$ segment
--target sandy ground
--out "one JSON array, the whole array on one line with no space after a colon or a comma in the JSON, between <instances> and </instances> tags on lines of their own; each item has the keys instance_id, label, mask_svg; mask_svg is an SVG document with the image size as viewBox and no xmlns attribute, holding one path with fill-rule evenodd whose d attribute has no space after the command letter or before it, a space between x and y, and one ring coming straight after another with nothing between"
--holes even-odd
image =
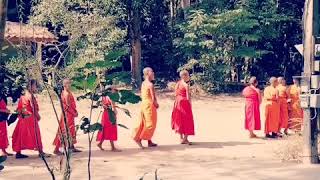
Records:
<instances>
[{"instance_id":1,"label":"sandy ground","mask_svg":"<svg viewBox=\"0 0 320 180\"><path fill-rule=\"evenodd\" d=\"M306 179L311 180L320 180L319 166L303 165L295 163L282 162L274 152L287 140L250 140L246 131L244 131L243 99L239 97L224 96L199 98L193 101L193 105L196 128L196 135L190 139L197 144L192 146L178 145L178 137L170 128L170 119L173 102L173 97L167 94L160 98L160 106L158 118L158 126L153 140L161 146L140 151L130 137L131 130L119 128L119 139L116 145L124 151L117 154L109 151L99 151L94 144L92 166L92 180L137 180L146 173L145 180L154 179L154 172L157 168L160 179L167 180L237 180L241 179L268 180L283 180L287 179L294 180ZM30 159L18 160L11 157L5 164L5 170L0 173L0 180L32 180L46 180L50 178L42 162L33 151L24 152L31 155ZM42 119L40 123L45 152L53 152L52 144L57 128L57 123L52 109L47 98L39 97ZM78 131L78 147L85 151L72 157L72 179L87 180L87 136ZM125 105L132 113L132 119L120 114L119 121L131 128L138 117L139 105ZM78 103L80 117L89 115L89 101L82 101ZM48 159L51 165L58 169L60 157L53 157ZM56 170L57 179L62 179L60 171ZM15 124L8 129L11 136ZM97 110L94 114L95 120L99 114ZM109 150L107 141L104 145ZM258 135L263 135L261 130Z\"/></svg>"}]
</instances>

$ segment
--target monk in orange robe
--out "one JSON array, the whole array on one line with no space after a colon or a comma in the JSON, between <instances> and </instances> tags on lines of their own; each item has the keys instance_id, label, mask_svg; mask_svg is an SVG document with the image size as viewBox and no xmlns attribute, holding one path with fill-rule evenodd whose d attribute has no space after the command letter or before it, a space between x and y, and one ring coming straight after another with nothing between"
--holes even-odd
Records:
<instances>
[{"instance_id":1,"label":"monk in orange robe","mask_svg":"<svg viewBox=\"0 0 320 180\"><path fill-rule=\"evenodd\" d=\"M62 139L66 144L68 140L69 140L71 145L71 150L76 153L81 151L75 148L73 145L77 143L76 136L75 124L74 119L79 116L76 107L76 103L72 93L70 89L71 89L71 81L70 79L67 79L63 80L63 88L64 88L61 95L61 99L63 106L63 110L65 114L67 123L67 127L65 127L63 112L60 119L59 127L55 138L53 144L55 147L54 154L58 155L62 155L62 151L61 153L59 149L61 147ZM68 139L67 138L67 130L69 134L71 139Z\"/></svg>"},{"instance_id":2,"label":"monk in orange robe","mask_svg":"<svg viewBox=\"0 0 320 180\"><path fill-rule=\"evenodd\" d=\"M103 151L104 150L102 146L102 145L105 140L109 140L110 142L111 147L111 151L116 152L121 152L121 150L117 149L115 146L114 142L117 141L118 137L117 128L117 124L112 124L110 120L108 107L109 109L110 107L115 114L115 116L117 116L117 112L115 104L108 96L103 96L102 99L102 103L104 110L102 117L101 123L102 127L102 130L98 132L97 137L97 141L100 142L96 145L100 148L99 149ZM111 88L112 92L115 92L115 89L113 87ZM101 90L103 91L104 90L104 86L101 86Z\"/></svg>"},{"instance_id":3,"label":"monk in orange robe","mask_svg":"<svg viewBox=\"0 0 320 180\"><path fill-rule=\"evenodd\" d=\"M264 98L266 102L265 111L265 133L267 138L277 138L278 136L279 127L280 123L280 110L279 97L279 93L276 87L277 87L278 84L277 79L278 78L272 77L269 82L271 82L269 86L265 88L264 93Z\"/></svg>"},{"instance_id":4,"label":"monk in orange robe","mask_svg":"<svg viewBox=\"0 0 320 180\"><path fill-rule=\"evenodd\" d=\"M257 88L258 84L256 77L251 77L249 82L249 86L248 86L244 89L242 93L245 98L245 129L249 131L249 137L252 138L257 138L257 136L254 132L254 130L260 130L261 128L260 112L261 96L260 90Z\"/></svg>"},{"instance_id":5,"label":"monk in orange robe","mask_svg":"<svg viewBox=\"0 0 320 180\"><path fill-rule=\"evenodd\" d=\"M176 85L175 91L176 95L176 98L172 114L172 128L175 132L180 134L180 136L181 144L185 144L192 145L192 143L188 141L188 136L193 135L195 134L194 129L194 122L191 104L189 86L188 82L190 81L190 77L188 71L184 70L180 72L180 75L181 79Z\"/></svg>"},{"instance_id":6,"label":"monk in orange robe","mask_svg":"<svg viewBox=\"0 0 320 180\"><path fill-rule=\"evenodd\" d=\"M7 132L7 120L5 119L1 119L0 124L0 148L2 152L1 151L1 156L12 156L12 154L8 153L6 150L9 144ZM0 112L3 113L9 114L10 112L7 108L6 102L5 99L0 96Z\"/></svg>"},{"instance_id":7,"label":"monk in orange robe","mask_svg":"<svg viewBox=\"0 0 320 180\"><path fill-rule=\"evenodd\" d=\"M293 130L293 131L297 132L301 131L301 128L303 120L303 111L300 105L300 99L299 94L300 96L300 90L299 83L297 79L293 79L293 85L289 86L288 90L289 102L289 109L289 129Z\"/></svg>"},{"instance_id":8,"label":"monk in orange robe","mask_svg":"<svg viewBox=\"0 0 320 180\"><path fill-rule=\"evenodd\" d=\"M288 135L288 122L289 118L288 109L288 99L289 97L287 93L287 89L286 82L283 77L279 77L278 80L278 84L277 89L279 93L279 97L280 111L280 119L279 132L281 132L281 129L284 129L284 134Z\"/></svg>"},{"instance_id":9,"label":"monk in orange robe","mask_svg":"<svg viewBox=\"0 0 320 180\"><path fill-rule=\"evenodd\" d=\"M155 93L154 85L153 85L152 81L155 79L153 70L148 67L143 70L144 80L141 87L141 100L142 98L141 107L141 116L139 121L138 122L138 126L134 129L133 138L140 148L145 148L142 144L142 140L147 140L148 142L148 147L154 147L158 145L154 143L153 143L151 139L152 139L156 126L157 120L157 110L159 107Z\"/></svg>"},{"instance_id":10,"label":"monk in orange robe","mask_svg":"<svg viewBox=\"0 0 320 180\"><path fill-rule=\"evenodd\" d=\"M28 158L28 156L21 153L22 150L36 150L39 152L39 156L44 156L49 157L50 155L44 153L42 143L39 124L38 123L41 118L39 114L39 107L36 99L34 95L37 91L37 80L29 80L27 88L24 95L20 97L18 104L17 110L20 112L24 112L24 114L29 115L24 117L20 115L18 122L14 130L12 137L12 148L16 153L16 159Z\"/></svg>"}]
</instances>

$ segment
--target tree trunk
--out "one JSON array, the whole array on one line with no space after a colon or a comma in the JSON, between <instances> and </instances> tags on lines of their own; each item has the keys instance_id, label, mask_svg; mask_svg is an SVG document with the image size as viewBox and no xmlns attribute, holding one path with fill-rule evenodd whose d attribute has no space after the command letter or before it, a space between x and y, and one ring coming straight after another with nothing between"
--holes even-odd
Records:
<instances>
[{"instance_id":1,"label":"tree trunk","mask_svg":"<svg viewBox=\"0 0 320 180\"><path fill-rule=\"evenodd\" d=\"M3 57L3 51L2 49L4 45L4 41L5 29L7 14L7 8L8 0L0 0L0 17L1 15L0 20L0 47L1 45L0 50L0 63L2 64L4 62Z\"/></svg>"},{"instance_id":2,"label":"tree trunk","mask_svg":"<svg viewBox=\"0 0 320 180\"><path fill-rule=\"evenodd\" d=\"M128 4L129 24L129 33L131 41L131 45L132 61L131 65L132 73L132 84L134 88L139 88L142 82L141 73L141 35L140 22L141 24L140 17L140 7L137 1L138 0L130 0Z\"/></svg>"}]
</instances>

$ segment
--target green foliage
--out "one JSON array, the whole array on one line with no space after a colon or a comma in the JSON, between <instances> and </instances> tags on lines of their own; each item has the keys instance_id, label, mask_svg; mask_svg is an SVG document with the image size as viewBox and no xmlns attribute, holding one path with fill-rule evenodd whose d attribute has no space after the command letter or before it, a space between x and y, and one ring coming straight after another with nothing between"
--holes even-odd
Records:
<instances>
[{"instance_id":1,"label":"green foliage","mask_svg":"<svg viewBox=\"0 0 320 180\"><path fill-rule=\"evenodd\" d=\"M25 86L26 88L26 83L25 78L23 73L17 72L13 72L3 66L0 66L0 96L4 99L11 97L14 102L18 100L20 97L24 89Z\"/></svg>"},{"instance_id":2,"label":"green foliage","mask_svg":"<svg viewBox=\"0 0 320 180\"><path fill-rule=\"evenodd\" d=\"M182 59L180 62L180 69L187 69L194 72L194 79L205 87L206 90L214 92L225 91L224 83L232 81L232 74L235 70L239 79L245 79L251 75L258 76L259 79L264 79L268 76L277 76L284 72L286 77L290 76L289 73L296 73L302 69L289 72L284 64L286 64L291 60L290 53L292 53L294 44L299 43L301 31L290 32L289 27L295 27L299 28L300 19L297 19L298 14L283 8L293 5L296 7L304 7L298 2L284 1L276 3L272 0L263 1L259 0L237 1L207 1L205 0L189 9L186 18L180 23L177 26L180 33L174 40L174 44L177 50L176 58ZM296 63L301 65L301 62L291 62ZM288 48L289 43L292 48ZM274 63L275 60L280 63Z\"/></svg>"},{"instance_id":3,"label":"green foliage","mask_svg":"<svg viewBox=\"0 0 320 180\"><path fill-rule=\"evenodd\" d=\"M109 117L111 124L115 125L117 123L116 116L115 112L113 111L111 107L107 107L109 108L106 108L108 112Z\"/></svg>"},{"instance_id":4,"label":"green foliage","mask_svg":"<svg viewBox=\"0 0 320 180\"><path fill-rule=\"evenodd\" d=\"M42 0L32 8L32 14L29 18L31 24L40 25L49 25L57 36L67 40L66 47L62 48L68 51L63 55L64 67L60 72L62 71L70 77L76 74L78 68L83 68L87 63L92 63L103 60L106 52L109 52L115 48L118 44L123 44L123 40L126 34L126 30L124 27L118 26L119 20L122 16L118 14L124 10L117 6L119 4L118 0L96 0L85 2L81 0L57 0L53 1L49 0Z\"/></svg>"},{"instance_id":5,"label":"green foliage","mask_svg":"<svg viewBox=\"0 0 320 180\"><path fill-rule=\"evenodd\" d=\"M81 120L80 130L82 130L84 134L91 133L93 132L102 130L102 125L99 123L90 124L90 120L88 118L84 117L82 117Z\"/></svg>"}]
</instances>

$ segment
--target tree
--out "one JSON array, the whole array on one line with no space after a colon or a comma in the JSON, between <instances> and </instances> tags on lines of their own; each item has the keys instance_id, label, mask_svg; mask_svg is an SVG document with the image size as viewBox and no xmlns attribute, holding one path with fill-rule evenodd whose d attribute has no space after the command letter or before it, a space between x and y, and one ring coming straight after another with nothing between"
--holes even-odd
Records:
<instances>
[{"instance_id":1,"label":"tree","mask_svg":"<svg viewBox=\"0 0 320 180\"><path fill-rule=\"evenodd\" d=\"M296 15L281 6L288 6L289 2L277 4L273 0L263 1L258 0L238 1L226 1L223 0L214 2L204 1L196 6L192 6L186 20L179 25L182 36L177 36L175 45L178 49L179 54L187 63L183 68L192 66L192 70L200 66L202 68L200 77L203 77L206 84L211 81L215 90L223 90L218 84L222 85L226 81L245 79L250 76L255 75L260 79L265 79L269 76L273 76L288 75L301 70L295 68L291 72L285 65L291 61L290 54L293 50L288 48L290 42L291 47L301 38L299 31L299 21ZM215 74L218 68L213 68L220 64L221 66L221 72L223 76ZM299 67L300 62L293 62ZM216 5L214 9L208 8L214 5ZM220 82L214 81L218 78ZM291 4L297 3L293 1ZM294 67L292 63L290 67ZM289 38L288 34L291 34Z\"/></svg>"},{"instance_id":2,"label":"tree","mask_svg":"<svg viewBox=\"0 0 320 180\"><path fill-rule=\"evenodd\" d=\"M141 75L141 18L142 12L141 14L142 7L143 5L141 0L127 0L127 4L128 20L128 32L130 39L131 47L132 63L131 61L132 77L132 83L133 87L138 88L141 84L142 80Z\"/></svg>"}]
</instances>

